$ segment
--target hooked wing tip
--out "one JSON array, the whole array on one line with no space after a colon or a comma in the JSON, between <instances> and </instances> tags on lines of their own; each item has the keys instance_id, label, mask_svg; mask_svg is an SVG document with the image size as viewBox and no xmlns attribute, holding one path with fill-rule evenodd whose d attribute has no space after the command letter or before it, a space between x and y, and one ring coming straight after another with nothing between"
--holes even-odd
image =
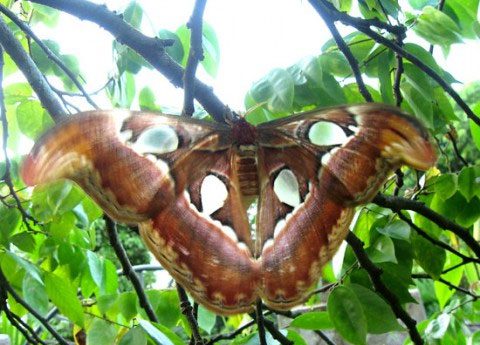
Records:
<instances>
[{"instance_id":1,"label":"hooked wing tip","mask_svg":"<svg viewBox=\"0 0 480 345\"><path fill-rule=\"evenodd\" d=\"M22 164L20 174L25 184L29 186L33 186L37 184L36 175L36 171L35 167L36 165L36 161L32 154L33 153L31 153L27 155Z\"/></svg>"}]
</instances>

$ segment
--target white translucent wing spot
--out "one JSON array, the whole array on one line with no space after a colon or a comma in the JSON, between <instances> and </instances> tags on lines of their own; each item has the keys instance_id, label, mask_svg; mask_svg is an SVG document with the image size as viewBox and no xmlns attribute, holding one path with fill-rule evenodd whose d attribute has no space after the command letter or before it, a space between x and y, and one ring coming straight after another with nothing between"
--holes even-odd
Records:
<instances>
[{"instance_id":1,"label":"white translucent wing spot","mask_svg":"<svg viewBox=\"0 0 480 345\"><path fill-rule=\"evenodd\" d=\"M150 153L151 154L159 154L171 152L177 149L179 144L179 139L174 129L165 125L161 125L163 126L158 126L149 128L143 131L140 135L136 141L132 146L133 149L142 154Z\"/></svg>"},{"instance_id":2,"label":"white translucent wing spot","mask_svg":"<svg viewBox=\"0 0 480 345\"><path fill-rule=\"evenodd\" d=\"M321 158L321 162L322 166L327 166L328 164L328 163L332 157L339 149L337 146L336 148L334 148L328 152L325 153Z\"/></svg>"},{"instance_id":3,"label":"white translucent wing spot","mask_svg":"<svg viewBox=\"0 0 480 345\"><path fill-rule=\"evenodd\" d=\"M281 232L285 227L286 225L286 220L284 219L282 219L278 221L274 229L274 238L277 238Z\"/></svg>"},{"instance_id":4,"label":"white translucent wing spot","mask_svg":"<svg viewBox=\"0 0 480 345\"><path fill-rule=\"evenodd\" d=\"M347 136L341 127L331 122L320 121L311 126L308 135L309 139L313 144L321 146L340 145L347 141Z\"/></svg>"},{"instance_id":5,"label":"white translucent wing spot","mask_svg":"<svg viewBox=\"0 0 480 345\"><path fill-rule=\"evenodd\" d=\"M204 214L210 215L222 207L228 195L227 189L224 183L217 177L213 175L207 175L202 182L201 189L200 188L202 207Z\"/></svg>"},{"instance_id":6,"label":"white translucent wing spot","mask_svg":"<svg viewBox=\"0 0 480 345\"><path fill-rule=\"evenodd\" d=\"M283 169L276 178L274 182L274 191L280 201L290 206L295 207L300 204L300 196L299 185L296 177L292 171L288 169Z\"/></svg>"}]
</instances>

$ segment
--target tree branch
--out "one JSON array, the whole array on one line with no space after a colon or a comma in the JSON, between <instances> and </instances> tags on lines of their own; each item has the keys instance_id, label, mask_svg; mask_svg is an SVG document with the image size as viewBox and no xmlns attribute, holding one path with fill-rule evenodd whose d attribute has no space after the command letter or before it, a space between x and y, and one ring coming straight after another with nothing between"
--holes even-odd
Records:
<instances>
[{"instance_id":1,"label":"tree branch","mask_svg":"<svg viewBox=\"0 0 480 345\"><path fill-rule=\"evenodd\" d=\"M204 343L199 331L197 321L194 316L192 307L191 306L186 293L182 286L177 283L177 291L179 296L180 302L181 311L186 317L191 329L192 333L192 338L195 345L203 345Z\"/></svg>"},{"instance_id":2,"label":"tree branch","mask_svg":"<svg viewBox=\"0 0 480 345\"><path fill-rule=\"evenodd\" d=\"M144 309L150 321L154 322L158 322L157 317L146 295L142 285L136 273L133 269L129 259L122 245L119 240L115 222L107 216L105 216L106 228L110 243L112 246L122 266L125 276L127 276L131 282L139 299L140 306Z\"/></svg>"},{"instance_id":3,"label":"tree branch","mask_svg":"<svg viewBox=\"0 0 480 345\"><path fill-rule=\"evenodd\" d=\"M336 28L334 22L331 17L327 15L325 11L318 11L319 15L321 16L331 33L339 49L343 54L349 63L353 73L360 92L365 100L368 102L373 102L373 99L364 82L361 73L358 62Z\"/></svg>"},{"instance_id":4,"label":"tree branch","mask_svg":"<svg viewBox=\"0 0 480 345\"><path fill-rule=\"evenodd\" d=\"M44 318L33 308L17 294L17 292L11 287L3 273L3 272L0 268L0 286L12 296L15 300L17 302L21 305L34 317L45 327L60 344L64 345L68 345L68 342L50 325L48 321Z\"/></svg>"},{"instance_id":5,"label":"tree branch","mask_svg":"<svg viewBox=\"0 0 480 345\"><path fill-rule=\"evenodd\" d=\"M98 109L98 107L90 96L85 90L82 85L72 71L64 64L62 60L57 57L42 41L31 29L31 28L22 21L11 11L4 5L0 4L0 12L4 13L7 17L15 23L22 31L33 39L45 53L49 59L51 59L69 78L90 104L96 109Z\"/></svg>"},{"instance_id":6,"label":"tree branch","mask_svg":"<svg viewBox=\"0 0 480 345\"><path fill-rule=\"evenodd\" d=\"M386 286L381 279L382 271L381 269L374 265L364 250L362 241L357 236L351 232L349 232L346 238L346 240L354 252L361 266L367 271L376 291L382 295L391 307L397 318L401 319L408 329L411 339L414 344L422 344L424 343L416 327L416 321L410 317L408 313L402 308L398 299Z\"/></svg>"},{"instance_id":7,"label":"tree branch","mask_svg":"<svg viewBox=\"0 0 480 345\"><path fill-rule=\"evenodd\" d=\"M143 34L125 22L121 17L110 11L103 5L98 5L85 0L32 0L32 2L42 4L65 12L84 20L87 20L95 23L110 33L120 42L128 46L144 58L155 68L167 78L175 87L183 87L183 79L184 69L173 60L165 51L165 45L163 41L154 37L149 37ZM224 115L226 107L213 92L211 87L195 79L194 87L195 91L195 98L216 121L220 122L224 122Z\"/></svg>"},{"instance_id":8,"label":"tree branch","mask_svg":"<svg viewBox=\"0 0 480 345\"><path fill-rule=\"evenodd\" d=\"M465 242L476 255L480 259L480 245L470 234L467 229L439 214L427 207L424 203L417 201L399 197L395 197L379 194L377 194L373 200L374 203L383 207L389 208L396 212L400 212L402 210L411 210L427 218L437 224L440 228L449 230L455 234Z\"/></svg>"},{"instance_id":9,"label":"tree branch","mask_svg":"<svg viewBox=\"0 0 480 345\"><path fill-rule=\"evenodd\" d=\"M194 106L195 82L195 76L199 61L204 59L202 44L202 19L206 4L206 0L196 0L192 15L187 25L190 29L191 33L191 42L189 55L183 78L184 96L184 102L182 114L185 116L192 117L194 110Z\"/></svg>"},{"instance_id":10,"label":"tree branch","mask_svg":"<svg viewBox=\"0 0 480 345\"><path fill-rule=\"evenodd\" d=\"M480 119L471 109L454 89L435 71L415 56L406 51L396 44L370 28L370 26L375 26L379 28L385 29L396 35L400 35L405 28L398 26L394 26L384 23L381 25L372 21L353 17L345 13L339 11L330 3L326 0L308 0L319 15L325 8L329 9L327 15L331 16L333 21L340 21L345 24L353 27L362 32L373 39L378 43L382 44L411 62L423 71L440 85L455 101L471 120L480 126Z\"/></svg>"},{"instance_id":11,"label":"tree branch","mask_svg":"<svg viewBox=\"0 0 480 345\"><path fill-rule=\"evenodd\" d=\"M1 17L0 19L0 43L8 54L11 56L30 84L37 95L41 103L50 114L55 121L66 115L65 109L62 106L58 98L50 88L48 83L33 61L13 34Z\"/></svg>"}]
</instances>

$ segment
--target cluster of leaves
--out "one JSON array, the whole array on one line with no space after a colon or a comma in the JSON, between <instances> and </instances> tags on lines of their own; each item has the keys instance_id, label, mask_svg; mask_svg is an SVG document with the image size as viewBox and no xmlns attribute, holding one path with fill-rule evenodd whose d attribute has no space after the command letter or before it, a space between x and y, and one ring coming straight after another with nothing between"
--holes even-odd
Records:
<instances>
[{"instance_id":1,"label":"cluster of leaves","mask_svg":"<svg viewBox=\"0 0 480 345\"><path fill-rule=\"evenodd\" d=\"M6 162L0 162L0 176L6 176L0 183L0 267L9 284L25 302L47 320L61 313L68 321L61 335L81 343L84 336L88 344L185 344L191 334L190 324L182 312L176 291L169 289L147 289L146 294L159 322L150 322L135 293L126 282L119 285L118 261L106 247L102 211L81 190L71 183L64 181L28 190L17 174L26 139L36 140L53 122L26 81L5 85L6 120L8 124L9 179L13 184L25 213L18 208L7 183ZM435 243L439 240L467 258L474 256L465 244L430 220L417 214L404 213L401 221L393 211L370 205L359 210L353 231L364 243L366 253L372 262L382 270L381 279L401 304L418 303L425 308L426 317L417 327L427 341L437 344L473 344L480 339L467 325L479 323L480 300L479 265ZM361 74L369 80L367 89L375 101L396 105L395 88L399 89L404 99L400 107L421 119L435 136L442 153L438 169L432 170L419 182L415 173L406 170L405 186L399 189L400 195L417 199L433 210L468 230L478 240L480 236L480 168L479 163L480 129L473 121L469 122L440 86L415 64L404 59L401 79L395 79L399 61L394 53L364 33L354 31L343 38L359 66ZM299 345L308 344L299 330L321 332L334 330L352 344L366 344L368 334L380 334L406 330L399 323L389 301L374 289L368 270L358 265L356 253L348 246L342 262L325 268L324 283L332 284L328 298L318 293L306 304L323 310L299 314L281 333L285 341ZM247 117L253 124L324 106L365 102L347 60L333 39L323 45L320 55L307 58L285 69L276 68L255 83L245 97L245 107L252 110ZM357 5L363 18L387 22L397 20L409 27L407 34L421 36L428 44L439 45L446 55L452 44L477 37L480 32L477 17L479 0L448 0L441 10L433 0L410 0L410 12L401 9L396 0L370 1L330 1L336 8L347 12ZM153 91L147 86L137 91L136 78L142 68L153 70L152 66L130 47L113 41L115 70L103 96L108 98L113 106L128 108L137 103L141 109L160 110ZM51 80L60 81L64 91L78 91L74 83L50 58L44 47L60 59L78 77L87 72L75 56L62 54L60 45L52 41L34 42L12 22L7 22L11 31L31 55L39 70ZM197 321L202 336L232 344L259 344L259 334L254 326L232 334L251 320L250 316L219 317L199 306ZM32 24L42 23L55 28L60 13L54 10L24 1L2 1L4 5ZM169 43L165 52L182 67L187 63L191 32L185 25L174 31L160 30L157 37ZM201 63L207 73L215 77L219 61L219 45L213 28L204 23L203 40L205 58ZM451 85L456 80L434 60L427 46L407 42L402 48L416 57ZM40 324L13 294L7 293L8 309L36 328ZM123 10L123 20L140 31L145 13L135 0ZM26 339L10 325L11 321L2 313L0 332L11 334L13 343L20 344ZM477 87L466 88L463 96L476 113L480 113ZM148 263L149 258L143 250L129 250L133 264ZM5 55L4 76L19 74L13 58ZM412 297L411 288L417 288L421 297L418 302ZM39 332L41 339L50 339L51 335L42 328ZM395 186L392 181L384 190L393 195ZM273 344L277 341L268 335L266 343ZM394 35L383 31L387 37L394 39ZM418 229L427 234L428 240Z\"/></svg>"}]
</instances>

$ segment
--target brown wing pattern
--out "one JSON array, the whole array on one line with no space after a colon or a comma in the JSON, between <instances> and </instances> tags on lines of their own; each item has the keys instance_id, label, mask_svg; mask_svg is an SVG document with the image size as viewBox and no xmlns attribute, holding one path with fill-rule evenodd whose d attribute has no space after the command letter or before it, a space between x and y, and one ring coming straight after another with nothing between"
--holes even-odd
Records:
<instances>
[{"instance_id":1,"label":"brown wing pattern","mask_svg":"<svg viewBox=\"0 0 480 345\"><path fill-rule=\"evenodd\" d=\"M334 108L303 114L261 125L244 138L248 145L256 148L247 157L234 138L241 138L242 129L172 116L117 111L84 113L59 124L38 142L24 163L22 175L26 183L32 185L62 178L74 180L111 216L120 222L139 223L142 238L155 256L174 278L186 288L198 302L223 315L249 311L259 297L272 308L287 309L306 300L309 288L318 280L322 267L333 255L345 236L357 205L370 201L391 171L404 163L423 170L434 164L435 153L422 126L396 109L383 105L370 104ZM255 242L252 237L245 207L257 185L259 194ZM213 206L209 205L203 190L205 182L214 180L226 196ZM317 136L315 132L325 126L339 137ZM255 173L258 181L250 180Z\"/></svg>"}]
</instances>

